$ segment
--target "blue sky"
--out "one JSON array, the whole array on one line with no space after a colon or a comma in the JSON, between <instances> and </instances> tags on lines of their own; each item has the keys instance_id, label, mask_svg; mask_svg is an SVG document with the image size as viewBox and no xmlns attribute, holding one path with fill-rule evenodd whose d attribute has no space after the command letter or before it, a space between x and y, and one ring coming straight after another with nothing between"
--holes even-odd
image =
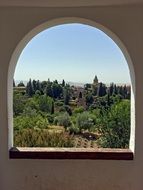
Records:
<instances>
[{"instance_id":1,"label":"blue sky","mask_svg":"<svg viewBox=\"0 0 143 190\"><path fill-rule=\"evenodd\" d=\"M128 66L124 57L121 51L111 38L101 31L93 27L87 25L79 24L66 24L52 27L40 33L33 38L27 45L24 49L18 61L15 72L14 79L26 81L30 79L43 80L47 80L49 77L51 81L56 79L61 82L63 78L66 82L92 83L94 76L97 75L99 80L105 83L130 83L130 79Z\"/></svg>"}]
</instances>

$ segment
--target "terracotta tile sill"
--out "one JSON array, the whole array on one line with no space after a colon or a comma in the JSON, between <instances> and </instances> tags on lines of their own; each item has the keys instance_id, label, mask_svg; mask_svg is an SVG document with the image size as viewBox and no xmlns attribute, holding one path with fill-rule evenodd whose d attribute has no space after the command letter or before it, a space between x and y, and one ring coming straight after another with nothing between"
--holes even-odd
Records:
<instances>
[{"instance_id":1,"label":"terracotta tile sill","mask_svg":"<svg viewBox=\"0 0 143 190\"><path fill-rule=\"evenodd\" d=\"M9 158L12 159L88 159L97 160L95 159L102 160L133 160L133 158L134 156L132 151L128 149L107 149L103 148L99 149L89 148L88 149L84 148L37 148L39 147L33 148L27 148L18 147L14 148L11 148L9 152Z\"/></svg>"}]
</instances>

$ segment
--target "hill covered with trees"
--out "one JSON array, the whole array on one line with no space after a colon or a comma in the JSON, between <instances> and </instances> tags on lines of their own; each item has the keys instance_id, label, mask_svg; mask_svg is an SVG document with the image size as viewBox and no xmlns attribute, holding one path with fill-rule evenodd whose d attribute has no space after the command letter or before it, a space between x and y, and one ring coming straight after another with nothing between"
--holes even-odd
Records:
<instances>
[{"instance_id":1,"label":"hill covered with trees","mask_svg":"<svg viewBox=\"0 0 143 190\"><path fill-rule=\"evenodd\" d=\"M122 85L117 85L112 82L109 86L99 81L96 75L92 83L83 85L85 87L70 85L63 80L60 84L57 80L53 81L48 80L46 81L32 80L30 79L26 86L22 81L16 86L13 80L13 99L14 133L14 146L37 147L84 147L86 148L91 147L96 148L100 147L109 148L126 148L129 146L130 126L130 86Z\"/></svg>"}]
</instances>

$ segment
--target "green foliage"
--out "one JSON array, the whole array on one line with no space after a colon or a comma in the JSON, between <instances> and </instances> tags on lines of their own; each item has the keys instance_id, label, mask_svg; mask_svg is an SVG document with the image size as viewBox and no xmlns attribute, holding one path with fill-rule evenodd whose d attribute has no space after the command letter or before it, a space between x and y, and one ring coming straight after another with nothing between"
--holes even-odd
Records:
<instances>
[{"instance_id":1,"label":"green foliage","mask_svg":"<svg viewBox=\"0 0 143 190\"><path fill-rule=\"evenodd\" d=\"M82 106L80 106L74 109L74 114L76 114L84 112L84 107Z\"/></svg>"},{"instance_id":2,"label":"green foliage","mask_svg":"<svg viewBox=\"0 0 143 190\"><path fill-rule=\"evenodd\" d=\"M86 103L88 106L92 104L94 101L94 99L91 93L88 93L85 98L86 98Z\"/></svg>"},{"instance_id":3,"label":"green foliage","mask_svg":"<svg viewBox=\"0 0 143 190\"><path fill-rule=\"evenodd\" d=\"M71 106L65 105L61 107L59 111L60 112L66 112L71 116L72 115L72 111L70 107Z\"/></svg>"},{"instance_id":4,"label":"green foliage","mask_svg":"<svg viewBox=\"0 0 143 190\"><path fill-rule=\"evenodd\" d=\"M47 114L46 116L48 120L49 123L52 124L53 124L54 120L54 115L52 114Z\"/></svg>"},{"instance_id":5,"label":"green foliage","mask_svg":"<svg viewBox=\"0 0 143 190\"><path fill-rule=\"evenodd\" d=\"M27 84L26 88L26 92L29 97L32 97L34 94L34 90L32 85L31 78Z\"/></svg>"},{"instance_id":6,"label":"green foliage","mask_svg":"<svg viewBox=\"0 0 143 190\"><path fill-rule=\"evenodd\" d=\"M14 91L13 98L13 112L14 116L18 116L19 115L23 112L25 106L26 100L27 102L27 97L23 95L20 93L18 93Z\"/></svg>"},{"instance_id":7,"label":"green foliage","mask_svg":"<svg viewBox=\"0 0 143 190\"><path fill-rule=\"evenodd\" d=\"M39 96L36 95L36 96L32 98L28 98L28 101L27 99L26 104L24 110L26 110L28 108L32 110L37 110L38 111L39 110L38 99Z\"/></svg>"},{"instance_id":8,"label":"green foliage","mask_svg":"<svg viewBox=\"0 0 143 190\"><path fill-rule=\"evenodd\" d=\"M17 86L20 87L25 87L24 83L22 82L24 81L20 81Z\"/></svg>"},{"instance_id":9,"label":"green foliage","mask_svg":"<svg viewBox=\"0 0 143 190\"><path fill-rule=\"evenodd\" d=\"M104 85L101 81L98 86L97 95L97 96L101 97L106 95L106 88L105 83Z\"/></svg>"},{"instance_id":10,"label":"green foliage","mask_svg":"<svg viewBox=\"0 0 143 190\"><path fill-rule=\"evenodd\" d=\"M67 132L74 135L73 137L80 136L81 138L83 134L88 133L99 137L98 142L101 147L116 148L126 148L129 144L130 122L130 100L130 87L125 85L123 86L117 86L113 83L108 87L102 83L98 83L98 79L96 75L93 84L86 84L79 94L80 88L66 84L64 79L60 85L57 80L51 82L48 78L48 81L42 81L42 82L30 79L25 88L21 87L14 87L13 103L14 121L14 134L15 144L18 146L51 146L67 147L69 142L69 146L73 146L72 138ZM58 127L64 129L63 134L54 131L54 127ZM77 107L79 98L82 98L82 106ZM14 81L13 82L13 86L15 86ZM58 125L60 126L54 126L54 124Z\"/></svg>"},{"instance_id":11,"label":"green foliage","mask_svg":"<svg viewBox=\"0 0 143 190\"><path fill-rule=\"evenodd\" d=\"M70 134L79 134L80 133L80 129L75 125L71 125L68 130L69 130Z\"/></svg>"},{"instance_id":12,"label":"green foliage","mask_svg":"<svg viewBox=\"0 0 143 190\"><path fill-rule=\"evenodd\" d=\"M19 130L26 129L39 128L43 129L41 128L45 129L48 128L49 123L48 122L47 118L45 116L45 118L43 117L39 114L34 113L36 114L34 115L35 114L31 115L24 115L18 116L15 118L14 119L14 130Z\"/></svg>"},{"instance_id":13,"label":"green foliage","mask_svg":"<svg viewBox=\"0 0 143 190\"><path fill-rule=\"evenodd\" d=\"M60 116L55 117L54 123L57 125L64 126L65 128L70 127L71 123L69 115L67 113L63 113L63 114L58 115Z\"/></svg>"},{"instance_id":14,"label":"green foliage","mask_svg":"<svg viewBox=\"0 0 143 190\"><path fill-rule=\"evenodd\" d=\"M69 133L51 133L47 131L49 130L43 129L42 130L36 129L22 129L22 130L14 132L14 146L23 147L73 147L74 145L73 136L68 134Z\"/></svg>"},{"instance_id":15,"label":"green foliage","mask_svg":"<svg viewBox=\"0 0 143 190\"><path fill-rule=\"evenodd\" d=\"M53 114L54 112L54 103L52 98L45 95L41 95L43 96L40 96L38 100L39 106L39 110L45 112Z\"/></svg>"},{"instance_id":16,"label":"green foliage","mask_svg":"<svg viewBox=\"0 0 143 190\"><path fill-rule=\"evenodd\" d=\"M101 139L100 137L99 143L102 147L109 148L127 148L129 145L130 127L130 102L126 100L115 104L112 106L110 110L103 112L105 113L101 115L100 121L98 124L99 130L101 134Z\"/></svg>"},{"instance_id":17,"label":"green foliage","mask_svg":"<svg viewBox=\"0 0 143 190\"><path fill-rule=\"evenodd\" d=\"M46 87L45 86L45 90L44 90L46 95L50 97L53 97L53 92L52 87L50 82L49 81Z\"/></svg>"},{"instance_id":18,"label":"green foliage","mask_svg":"<svg viewBox=\"0 0 143 190\"><path fill-rule=\"evenodd\" d=\"M60 107L64 105L64 103L62 101L58 100L56 101L55 102L55 106L56 106Z\"/></svg>"},{"instance_id":19,"label":"green foliage","mask_svg":"<svg viewBox=\"0 0 143 190\"><path fill-rule=\"evenodd\" d=\"M41 91L40 90L36 90L35 93L36 96L40 96L41 95Z\"/></svg>"},{"instance_id":20,"label":"green foliage","mask_svg":"<svg viewBox=\"0 0 143 190\"><path fill-rule=\"evenodd\" d=\"M88 112L84 112L80 114L78 114L76 122L76 124L80 131L85 130L91 130L91 129L94 125L94 121L91 115L91 114L88 113Z\"/></svg>"},{"instance_id":21,"label":"green foliage","mask_svg":"<svg viewBox=\"0 0 143 190\"><path fill-rule=\"evenodd\" d=\"M52 83L52 87L53 97L56 98L60 98L62 94L63 90L62 86L60 84L59 85L57 81L55 81Z\"/></svg>"},{"instance_id":22,"label":"green foliage","mask_svg":"<svg viewBox=\"0 0 143 190\"><path fill-rule=\"evenodd\" d=\"M85 90L91 89L91 84L88 83L84 85Z\"/></svg>"},{"instance_id":23,"label":"green foliage","mask_svg":"<svg viewBox=\"0 0 143 190\"><path fill-rule=\"evenodd\" d=\"M65 81L63 79L62 83L62 87L65 87Z\"/></svg>"},{"instance_id":24,"label":"green foliage","mask_svg":"<svg viewBox=\"0 0 143 190\"><path fill-rule=\"evenodd\" d=\"M70 96L70 92L68 88L67 87L63 89L65 90L63 92L64 98L64 104L67 105L69 104Z\"/></svg>"}]
</instances>

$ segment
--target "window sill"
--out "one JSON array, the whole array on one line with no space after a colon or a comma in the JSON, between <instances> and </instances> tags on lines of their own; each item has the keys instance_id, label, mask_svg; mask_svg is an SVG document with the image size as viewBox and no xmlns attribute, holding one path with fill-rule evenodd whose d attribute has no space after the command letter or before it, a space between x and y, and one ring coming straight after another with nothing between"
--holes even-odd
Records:
<instances>
[{"instance_id":1,"label":"window sill","mask_svg":"<svg viewBox=\"0 0 143 190\"><path fill-rule=\"evenodd\" d=\"M93 159L104 160L133 160L133 158L134 156L132 151L128 149L107 149L103 148L99 149L89 148L91 149L79 148L36 148L26 148L19 147L15 148L11 148L9 152L9 158L12 159L90 159L95 160Z\"/></svg>"}]
</instances>

